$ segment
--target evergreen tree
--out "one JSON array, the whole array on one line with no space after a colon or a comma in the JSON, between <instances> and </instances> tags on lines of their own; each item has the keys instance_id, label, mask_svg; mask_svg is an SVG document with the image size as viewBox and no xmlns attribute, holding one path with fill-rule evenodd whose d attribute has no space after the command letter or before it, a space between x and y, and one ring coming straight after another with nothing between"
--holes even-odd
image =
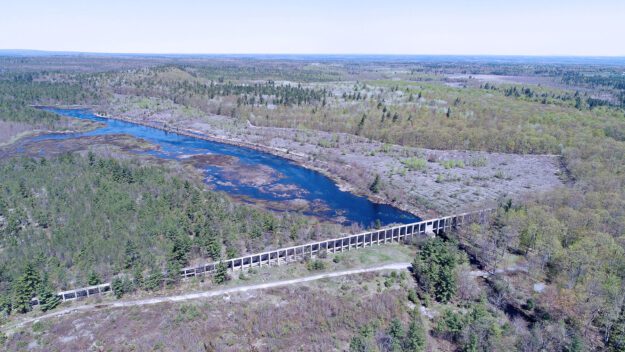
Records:
<instances>
[{"instance_id":1,"label":"evergreen tree","mask_svg":"<svg viewBox=\"0 0 625 352\"><path fill-rule=\"evenodd\" d=\"M61 298L54 292L52 290L47 284L40 289L38 296L41 309L45 312L53 309L57 307L61 302Z\"/></svg>"},{"instance_id":2,"label":"evergreen tree","mask_svg":"<svg viewBox=\"0 0 625 352\"><path fill-rule=\"evenodd\" d=\"M374 228L376 229L380 229L382 226L381 220L380 219L376 219L374 223Z\"/></svg>"},{"instance_id":3,"label":"evergreen tree","mask_svg":"<svg viewBox=\"0 0 625 352\"><path fill-rule=\"evenodd\" d=\"M89 151L88 154L88 162L89 166L94 166L96 162L96 158L95 154L91 151Z\"/></svg>"},{"instance_id":4,"label":"evergreen tree","mask_svg":"<svg viewBox=\"0 0 625 352\"><path fill-rule=\"evenodd\" d=\"M371 192L375 194L379 193L380 189L380 184L381 182L380 177L377 173L373 182L370 186L369 188Z\"/></svg>"},{"instance_id":5,"label":"evergreen tree","mask_svg":"<svg viewBox=\"0 0 625 352\"><path fill-rule=\"evenodd\" d=\"M361 328L358 334L353 337L350 342L350 352L365 352L374 350L372 347L372 342L373 328L369 325L365 325L361 327Z\"/></svg>"},{"instance_id":6,"label":"evergreen tree","mask_svg":"<svg viewBox=\"0 0 625 352\"><path fill-rule=\"evenodd\" d=\"M12 305L14 310L20 313L25 313L31 310L30 302L32 297L32 290L25 276L21 276L18 280L16 280L13 286L13 303Z\"/></svg>"},{"instance_id":7,"label":"evergreen tree","mask_svg":"<svg viewBox=\"0 0 625 352\"><path fill-rule=\"evenodd\" d=\"M149 275L148 275L144 281L144 285L143 286L144 289L149 291L156 290L160 288L163 280L163 274L158 270L152 270Z\"/></svg>"},{"instance_id":8,"label":"evergreen tree","mask_svg":"<svg viewBox=\"0 0 625 352\"><path fill-rule=\"evenodd\" d=\"M126 243L124 261L124 267L125 269L129 269L131 268L138 262L139 258L139 253L136 245L130 240L129 239Z\"/></svg>"},{"instance_id":9,"label":"evergreen tree","mask_svg":"<svg viewBox=\"0 0 625 352\"><path fill-rule=\"evenodd\" d=\"M367 343L364 337L360 335L355 335L357 336L353 336L350 342L349 349L350 352L367 352L368 348Z\"/></svg>"},{"instance_id":10,"label":"evergreen tree","mask_svg":"<svg viewBox=\"0 0 625 352\"><path fill-rule=\"evenodd\" d=\"M0 294L0 316L4 315L5 316L10 314L12 310L12 307L11 296L9 295Z\"/></svg>"},{"instance_id":11,"label":"evergreen tree","mask_svg":"<svg viewBox=\"0 0 625 352\"><path fill-rule=\"evenodd\" d=\"M173 244L170 251L168 263L177 263L181 267L185 265L187 261L187 255L191 247L191 244L188 238L184 236L178 235L173 238Z\"/></svg>"},{"instance_id":12,"label":"evergreen tree","mask_svg":"<svg viewBox=\"0 0 625 352\"><path fill-rule=\"evenodd\" d=\"M35 270L35 266L31 263L33 262L28 262L26 265L24 272L23 277L30 290L31 294L34 294L39 286L41 282L41 279L39 273Z\"/></svg>"},{"instance_id":13,"label":"evergreen tree","mask_svg":"<svg viewBox=\"0 0 625 352\"><path fill-rule=\"evenodd\" d=\"M222 261L218 263L213 279L214 284L221 284L229 280L229 278L226 264Z\"/></svg>"},{"instance_id":14,"label":"evergreen tree","mask_svg":"<svg viewBox=\"0 0 625 352\"><path fill-rule=\"evenodd\" d=\"M14 282L13 289L13 306L16 311L23 313L30 311L31 307L30 303L32 298L41 284L41 280L34 266L31 262L28 262L25 267L23 275L19 279Z\"/></svg>"},{"instance_id":15,"label":"evergreen tree","mask_svg":"<svg viewBox=\"0 0 625 352\"><path fill-rule=\"evenodd\" d=\"M420 352L425 350L426 344L426 333L417 307L412 311L412 319L408 327L408 330L406 334L404 346L404 351L409 352Z\"/></svg>"},{"instance_id":16,"label":"evergreen tree","mask_svg":"<svg viewBox=\"0 0 625 352\"><path fill-rule=\"evenodd\" d=\"M220 258L222 249L221 242L216 233L212 233L207 236L206 243L206 249L207 253L213 260L217 260Z\"/></svg>"},{"instance_id":17,"label":"evergreen tree","mask_svg":"<svg viewBox=\"0 0 625 352\"><path fill-rule=\"evenodd\" d=\"M364 127L367 115L365 114L363 114L361 119L358 125L357 131L356 133L357 135L361 132Z\"/></svg>"},{"instance_id":18,"label":"evergreen tree","mask_svg":"<svg viewBox=\"0 0 625 352\"><path fill-rule=\"evenodd\" d=\"M112 280L111 284L111 288L116 298L118 299L122 298L125 292L126 284L125 286L124 281L121 277L116 277Z\"/></svg>"},{"instance_id":19,"label":"evergreen tree","mask_svg":"<svg viewBox=\"0 0 625 352\"><path fill-rule=\"evenodd\" d=\"M174 261L170 260L167 264L166 274L164 278L165 283L169 286L178 283L180 279L180 273L182 269L182 265L177 261Z\"/></svg>"},{"instance_id":20,"label":"evergreen tree","mask_svg":"<svg viewBox=\"0 0 625 352\"><path fill-rule=\"evenodd\" d=\"M426 242L417 255L413 264L414 275L421 290L433 295L437 301L445 303L452 299L455 294L457 285L454 270L458 262L456 250L439 238L435 238Z\"/></svg>"},{"instance_id":21,"label":"evergreen tree","mask_svg":"<svg viewBox=\"0 0 625 352\"><path fill-rule=\"evenodd\" d=\"M609 350L613 352L620 352L625 351L625 304L621 309L621 311L618 319L612 326L608 343Z\"/></svg>"},{"instance_id":22,"label":"evergreen tree","mask_svg":"<svg viewBox=\"0 0 625 352\"><path fill-rule=\"evenodd\" d=\"M133 275L134 283L136 287L143 287L144 285L143 269L139 266L135 266L133 271Z\"/></svg>"},{"instance_id":23,"label":"evergreen tree","mask_svg":"<svg viewBox=\"0 0 625 352\"><path fill-rule=\"evenodd\" d=\"M394 318L391 322L388 329L388 334L391 339L391 351L402 351L402 342L404 333L403 330L402 325L398 318Z\"/></svg>"},{"instance_id":24,"label":"evergreen tree","mask_svg":"<svg viewBox=\"0 0 625 352\"><path fill-rule=\"evenodd\" d=\"M89 273L88 280L88 285L92 286L97 285L98 285L101 283L101 279L98 274L94 271L92 271Z\"/></svg>"},{"instance_id":25,"label":"evergreen tree","mask_svg":"<svg viewBox=\"0 0 625 352\"><path fill-rule=\"evenodd\" d=\"M456 280L455 275L453 272L453 267L447 266L440 269L438 277L437 284L435 288L435 297L441 302L449 302L454 296L456 292Z\"/></svg>"}]
</instances>

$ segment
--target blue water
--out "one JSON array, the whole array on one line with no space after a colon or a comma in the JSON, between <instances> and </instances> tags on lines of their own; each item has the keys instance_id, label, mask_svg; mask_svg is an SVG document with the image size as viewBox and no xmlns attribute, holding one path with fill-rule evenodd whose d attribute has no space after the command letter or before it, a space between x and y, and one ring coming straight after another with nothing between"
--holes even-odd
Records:
<instances>
[{"instance_id":1,"label":"blue water","mask_svg":"<svg viewBox=\"0 0 625 352\"><path fill-rule=\"evenodd\" d=\"M235 173L218 166L209 166L203 169L207 183L216 190L226 192L232 196L253 203L265 203L270 209L272 202L283 202L303 199L314 205L300 212L304 214L339 222L348 225L356 223L365 226L370 226L379 220L383 225L394 223L407 223L419 221L418 217L388 205L371 202L367 198L341 191L333 181L320 173L307 169L281 157L247 148L195 138L127 122L99 117L88 110L47 108L46 110L65 116L86 120L101 122L104 126L88 132L71 134L50 134L37 137L36 140L49 139L65 139L112 134L124 134L143 139L159 147L156 151L144 152L160 158L182 160L191 155L202 155L206 154L223 155L237 158L239 166L248 170L256 170L260 167L268 167L274 177L267 182L260 185L240 180Z\"/></svg>"}]
</instances>

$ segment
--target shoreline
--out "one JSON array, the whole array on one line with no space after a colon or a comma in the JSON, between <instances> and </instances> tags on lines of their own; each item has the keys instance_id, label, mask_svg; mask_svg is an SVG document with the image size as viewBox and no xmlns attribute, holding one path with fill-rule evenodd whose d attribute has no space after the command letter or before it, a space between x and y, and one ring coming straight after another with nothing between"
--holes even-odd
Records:
<instances>
[{"instance_id":1,"label":"shoreline","mask_svg":"<svg viewBox=\"0 0 625 352\"><path fill-rule=\"evenodd\" d=\"M99 106L73 105L57 106L35 106L41 108L91 109L94 115L98 117L126 122L157 129L167 132L208 141L236 146L255 150L273 155L287 160L293 162L297 165L321 174L333 181L341 191L351 193L355 195L367 198L370 201L377 204L389 205L419 218L425 218L429 216L435 216L439 214L430 208L429 210L398 204L380 197L372 195L367 192L352 185L346 181L324 169L309 162L307 156L299 153L293 153L283 149L228 138L224 136L219 136L211 135L192 129L183 129L164 126L162 124L152 121L138 121L130 118L110 115L95 111Z\"/></svg>"},{"instance_id":2,"label":"shoreline","mask_svg":"<svg viewBox=\"0 0 625 352\"><path fill-rule=\"evenodd\" d=\"M158 123L150 121L138 121L128 118L114 116L93 112L95 116L108 119L117 120L162 130L167 132L208 141L236 146L255 150L277 156L295 163L297 165L319 173L332 180L341 191L351 193L358 196L364 197L374 203L379 204L389 205L423 219L424 214L437 215L434 211L425 211L419 212L418 209L411 209L405 206L399 205L379 197L373 196L355 187L339 177L320 167L314 165L309 162L307 156L299 153L292 153L287 150L273 147L231 139L219 136L211 135L192 129L182 129L163 126Z\"/></svg>"},{"instance_id":3,"label":"shoreline","mask_svg":"<svg viewBox=\"0 0 625 352\"><path fill-rule=\"evenodd\" d=\"M82 130L42 130L36 129L34 130L26 131L12 137L10 141L0 143L0 148L8 147L25 139L30 138L34 138L42 135L53 134L67 134L80 133L88 131L88 129Z\"/></svg>"}]
</instances>

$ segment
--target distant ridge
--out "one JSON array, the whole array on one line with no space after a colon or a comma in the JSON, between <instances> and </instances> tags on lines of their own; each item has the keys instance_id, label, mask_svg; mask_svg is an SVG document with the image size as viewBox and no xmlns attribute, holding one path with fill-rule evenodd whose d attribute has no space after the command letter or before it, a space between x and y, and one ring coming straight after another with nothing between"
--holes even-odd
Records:
<instances>
[{"instance_id":1,"label":"distant ridge","mask_svg":"<svg viewBox=\"0 0 625 352\"><path fill-rule=\"evenodd\" d=\"M625 65L625 56L541 56L519 55L434 55L382 54L259 54L252 53L246 54L231 54L225 53L213 54L147 53L112 53L65 51L51 51L27 49L0 49L0 56L11 57L35 57L58 56L117 57L150 57L173 58L241 58L267 60L321 61L366 61L389 62L463 62L513 64L529 63L538 64L580 64L613 65Z\"/></svg>"},{"instance_id":2,"label":"distant ridge","mask_svg":"<svg viewBox=\"0 0 625 352\"><path fill-rule=\"evenodd\" d=\"M53 56L76 55L82 54L78 52L64 51L46 51L42 50L20 49L0 49L0 56Z\"/></svg>"}]
</instances>

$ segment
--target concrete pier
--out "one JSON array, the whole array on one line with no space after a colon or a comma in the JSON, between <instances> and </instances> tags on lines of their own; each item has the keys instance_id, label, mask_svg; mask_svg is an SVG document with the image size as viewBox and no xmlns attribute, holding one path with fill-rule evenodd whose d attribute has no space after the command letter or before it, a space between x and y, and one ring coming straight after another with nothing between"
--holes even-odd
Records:
<instances>
[{"instance_id":1,"label":"concrete pier","mask_svg":"<svg viewBox=\"0 0 625 352\"><path fill-rule=\"evenodd\" d=\"M465 224L472 222L484 223L494 210L488 209L475 212L466 213L403 225L325 240L248 255L227 260L229 270L238 271L256 267L279 265L308 258L318 257L320 252L333 253L341 252L389 243L410 242L415 236L423 236L428 234L449 231ZM214 272L218 263L213 262L198 266L183 268L179 274L184 278L194 277L200 275L210 274Z\"/></svg>"},{"instance_id":2,"label":"concrete pier","mask_svg":"<svg viewBox=\"0 0 625 352\"><path fill-rule=\"evenodd\" d=\"M350 235L294 246L267 251L235 258L227 259L223 261L229 271L241 271L256 267L271 266L277 266L310 258L318 257L320 253L337 253L390 243L409 243L418 236L426 236L452 230L470 223L485 223L496 209L486 209L478 211L421 221L416 223L401 225ZM56 294L64 301L74 300L111 292L112 288L110 282L99 285L86 287L60 292ZM219 262L211 262L198 266L183 268L180 272L181 278L189 278L204 275L210 275L216 271ZM31 302L32 306L39 304L38 298L34 298Z\"/></svg>"}]
</instances>

